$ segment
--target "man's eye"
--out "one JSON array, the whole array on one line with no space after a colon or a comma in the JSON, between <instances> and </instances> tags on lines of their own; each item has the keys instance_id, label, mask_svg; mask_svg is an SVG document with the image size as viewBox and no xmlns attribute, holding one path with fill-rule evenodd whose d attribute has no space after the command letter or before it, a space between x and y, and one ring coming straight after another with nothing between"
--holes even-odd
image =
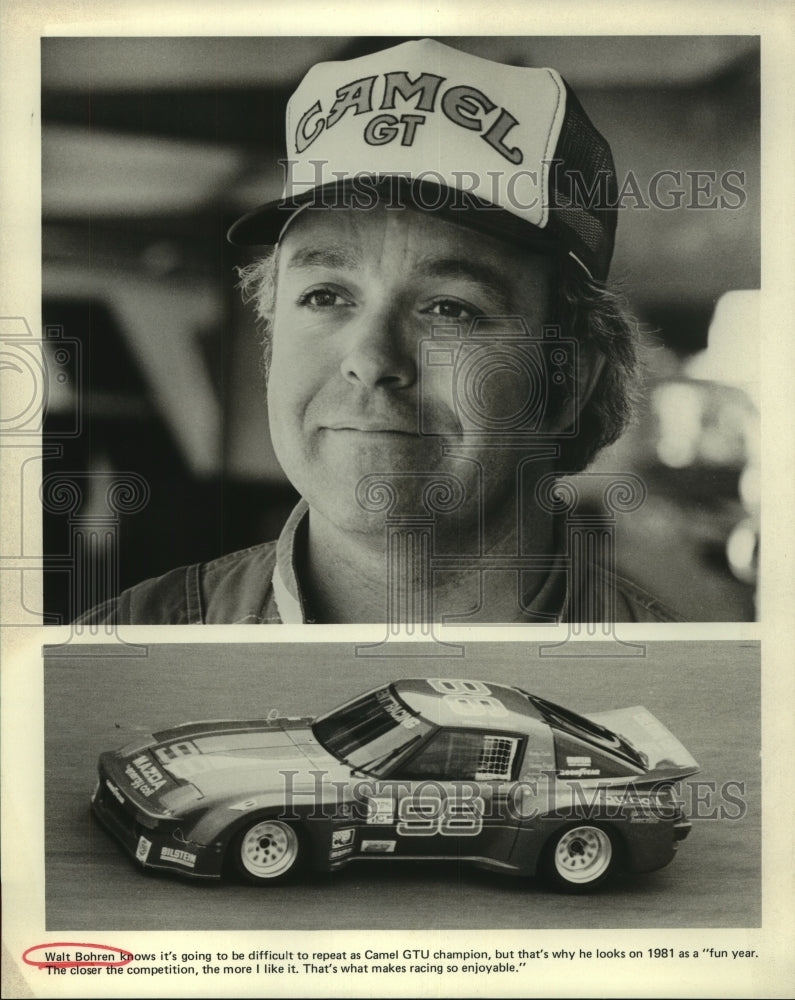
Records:
<instances>
[{"instance_id":1,"label":"man's eye","mask_svg":"<svg viewBox=\"0 0 795 1000\"><path fill-rule=\"evenodd\" d=\"M339 293L331 289L325 288L313 289L303 294L299 299L299 304L303 306L308 306L312 308L332 308L350 304Z\"/></svg>"},{"instance_id":2,"label":"man's eye","mask_svg":"<svg viewBox=\"0 0 795 1000\"><path fill-rule=\"evenodd\" d=\"M453 299L443 299L435 302L425 310L428 314L441 317L446 319L470 321L475 317L476 311L471 307L460 301Z\"/></svg>"}]
</instances>

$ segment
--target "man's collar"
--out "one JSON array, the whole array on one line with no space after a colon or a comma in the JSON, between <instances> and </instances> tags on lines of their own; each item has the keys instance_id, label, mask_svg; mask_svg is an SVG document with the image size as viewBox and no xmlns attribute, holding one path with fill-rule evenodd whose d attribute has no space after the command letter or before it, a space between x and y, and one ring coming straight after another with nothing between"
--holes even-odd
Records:
<instances>
[{"instance_id":1,"label":"man's collar","mask_svg":"<svg viewBox=\"0 0 795 1000\"><path fill-rule=\"evenodd\" d=\"M300 587L297 567L308 526L309 507L305 500L301 499L291 513L278 539L276 553L276 564L273 576L273 592L279 616L283 624L307 624L307 611L306 598ZM568 601L565 568L561 562L561 569L551 571L538 591L527 605L523 607L528 622L549 620L550 616L564 622Z\"/></svg>"},{"instance_id":2,"label":"man's collar","mask_svg":"<svg viewBox=\"0 0 795 1000\"><path fill-rule=\"evenodd\" d=\"M297 534L306 529L309 508L305 500L301 499L291 513L278 538L276 553L276 564L273 575L273 592L279 616L283 624L306 624L306 615L304 601L299 586L296 569L297 543Z\"/></svg>"}]
</instances>

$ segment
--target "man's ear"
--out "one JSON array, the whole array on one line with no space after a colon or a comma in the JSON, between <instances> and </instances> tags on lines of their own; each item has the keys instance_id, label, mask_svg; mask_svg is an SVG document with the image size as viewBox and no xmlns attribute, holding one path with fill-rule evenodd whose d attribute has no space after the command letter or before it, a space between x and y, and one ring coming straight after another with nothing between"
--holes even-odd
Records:
<instances>
[{"instance_id":1,"label":"man's ear","mask_svg":"<svg viewBox=\"0 0 795 1000\"><path fill-rule=\"evenodd\" d=\"M552 434L562 433L573 425L588 403L601 377L606 360L605 356L595 347L581 348L578 353L577 368L574 374L572 395L565 399L560 409L551 422L550 430Z\"/></svg>"}]
</instances>

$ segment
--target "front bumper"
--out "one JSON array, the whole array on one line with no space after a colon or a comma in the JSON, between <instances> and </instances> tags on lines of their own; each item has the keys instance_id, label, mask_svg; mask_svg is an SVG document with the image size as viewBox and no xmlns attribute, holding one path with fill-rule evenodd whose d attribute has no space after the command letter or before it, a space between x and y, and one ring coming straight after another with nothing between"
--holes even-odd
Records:
<instances>
[{"instance_id":1,"label":"front bumper","mask_svg":"<svg viewBox=\"0 0 795 1000\"><path fill-rule=\"evenodd\" d=\"M163 821L148 814L122 793L110 778L101 773L91 798L91 808L95 817L122 845L127 852L143 869L165 870L194 878L220 878L223 860L222 844L204 845L186 840L178 820Z\"/></svg>"}]
</instances>

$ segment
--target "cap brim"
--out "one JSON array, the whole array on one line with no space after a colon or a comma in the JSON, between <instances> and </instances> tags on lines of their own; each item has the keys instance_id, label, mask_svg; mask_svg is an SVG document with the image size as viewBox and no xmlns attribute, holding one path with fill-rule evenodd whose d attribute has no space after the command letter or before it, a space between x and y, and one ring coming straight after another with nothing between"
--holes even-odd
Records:
<instances>
[{"instance_id":1,"label":"cap brim","mask_svg":"<svg viewBox=\"0 0 795 1000\"><path fill-rule=\"evenodd\" d=\"M416 181L390 176L361 188L359 178L312 189L292 198L272 201L239 218L228 230L227 240L235 246L266 246L278 243L287 224L297 212L317 212L343 208L366 210L373 208L375 204L387 204L392 210L403 208L431 213L454 223L511 243L549 253L566 252L551 230L537 227L501 208L467 193L428 181Z\"/></svg>"},{"instance_id":2,"label":"cap brim","mask_svg":"<svg viewBox=\"0 0 795 1000\"><path fill-rule=\"evenodd\" d=\"M261 206L238 219L227 232L227 242L237 246L271 245L277 243L282 229L297 208L295 204L290 205L280 199Z\"/></svg>"}]
</instances>

